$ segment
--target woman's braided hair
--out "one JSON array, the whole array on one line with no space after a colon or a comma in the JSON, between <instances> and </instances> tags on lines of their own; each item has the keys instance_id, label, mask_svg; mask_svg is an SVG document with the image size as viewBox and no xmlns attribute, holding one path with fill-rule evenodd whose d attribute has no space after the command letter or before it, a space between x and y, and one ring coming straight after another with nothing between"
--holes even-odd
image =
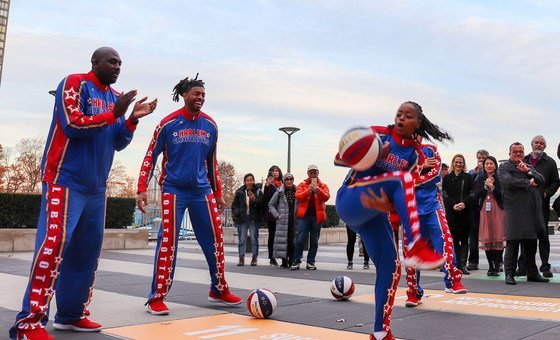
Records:
<instances>
[{"instance_id":1,"label":"woman's braided hair","mask_svg":"<svg viewBox=\"0 0 560 340\"><path fill-rule=\"evenodd\" d=\"M411 101L408 101L402 104L409 104L413 106L418 115L418 118L420 122L420 126L415 130L415 137L419 135L429 140L435 139L441 142L445 140L453 141L453 137L452 137L445 131L441 129L436 125L431 122L424 114L421 106L415 102Z\"/></svg>"}]
</instances>

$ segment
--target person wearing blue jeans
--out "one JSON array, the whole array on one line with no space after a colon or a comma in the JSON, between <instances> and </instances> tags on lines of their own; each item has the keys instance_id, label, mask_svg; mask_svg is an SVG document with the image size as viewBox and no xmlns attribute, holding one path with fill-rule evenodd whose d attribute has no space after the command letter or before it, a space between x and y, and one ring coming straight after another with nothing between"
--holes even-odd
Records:
<instances>
[{"instance_id":1,"label":"person wearing blue jeans","mask_svg":"<svg viewBox=\"0 0 560 340\"><path fill-rule=\"evenodd\" d=\"M259 237L259 226L255 222L251 221L247 221L245 222L237 224L238 238L238 245L239 259L238 266L244 266L244 259L246 251L246 239L249 231L249 234L251 239L252 251L252 258L251 265L256 267L259 250L258 235Z\"/></svg>"},{"instance_id":2,"label":"person wearing blue jeans","mask_svg":"<svg viewBox=\"0 0 560 340\"><path fill-rule=\"evenodd\" d=\"M307 257L307 263L306 268L312 270L316 270L315 259L317 253L319 236L322 225L326 219L326 207L325 203L331 197L327 185L321 182L318 177L319 171L317 166L312 164L307 169L308 178L297 186L295 197L297 202L296 219L297 217L296 233L294 249L294 261L290 269L295 270L299 269L303 255L303 249L309 235L310 239L310 245Z\"/></svg>"},{"instance_id":3,"label":"person wearing blue jeans","mask_svg":"<svg viewBox=\"0 0 560 340\"><path fill-rule=\"evenodd\" d=\"M302 218L297 220L295 246L295 251L294 258L298 262L291 267L299 267L299 265L303 256L303 248L304 248L309 236L309 249L307 255L307 269L316 270L315 259L318 248L318 242L320 235L322 225L317 223L317 218L313 216L305 216Z\"/></svg>"},{"instance_id":4,"label":"person wearing blue jeans","mask_svg":"<svg viewBox=\"0 0 560 340\"><path fill-rule=\"evenodd\" d=\"M264 200L263 193L255 186L255 182L253 174L249 173L244 176L244 185L237 190L232 205L232 216L237 227L238 233L238 243L239 259L238 266L243 266L246 249L246 240L248 231L250 232L252 247L252 255L251 266L256 266L258 257L259 247L259 227L262 221L262 217L264 212Z\"/></svg>"}]
</instances>

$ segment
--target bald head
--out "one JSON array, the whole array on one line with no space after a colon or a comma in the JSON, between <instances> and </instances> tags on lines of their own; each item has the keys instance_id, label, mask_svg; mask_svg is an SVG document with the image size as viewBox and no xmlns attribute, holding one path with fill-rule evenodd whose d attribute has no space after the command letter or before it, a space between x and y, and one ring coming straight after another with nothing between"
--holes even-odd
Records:
<instances>
[{"instance_id":1,"label":"bald head","mask_svg":"<svg viewBox=\"0 0 560 340\"><path fill-rule=\"evenodd\" d=\"M110 47L100 47L94 51L91 58L92 68L93 73L97 76L101 83L108 86L116 82L120 73L120 69L122 62L120 57L117 51Z\"/></svg>"},{"instance_id":2,"label":"bald head","mask_svg":"<svg viewBox=\"0 0 560 340\"><path fill-rule=\"evenodd\" d=\"M114 49L110 47L100 47L94 51L91 57L91 60L92 64L97 60L98 60L105 55L109 53L118 55L118 52Z\"/></svg>"}]
</instances>

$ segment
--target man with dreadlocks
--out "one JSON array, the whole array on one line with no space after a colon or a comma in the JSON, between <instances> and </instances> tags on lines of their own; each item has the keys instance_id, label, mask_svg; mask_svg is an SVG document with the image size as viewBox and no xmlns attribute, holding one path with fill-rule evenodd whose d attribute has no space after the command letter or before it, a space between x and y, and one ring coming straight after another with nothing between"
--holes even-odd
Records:
<instances>
[{"instance_id":1,"label":"man with dreadlocks","mask_svg":"<svg viewBox=\"0 0 560 340\"><path fill-rule=\"evenodd\" d=\"M177 255L176 251L181 222L186 208L189 214L197 240L206 258L211 278L209 301L232 305L240 304L242 299L230 293L224 274L224 261L222 227L218 216L225 206L217 166L216 147L218 135L218 129L214 120L201 110L205 100L204 82L198 79L198 74L194 79L184 78L173 88L173 100L177 102L181 96L184 101L184 106L164 118L156 128L141 167L138 185L137 205L144 214L148 203L146 189L159 155L163 152L162 170L159 182L162 189L162 223L159 230L156 251L152 284L147 303L149 313L156 315L165 315L170 312L164 302L172 284Z\"/></svg>"}]
</instances>

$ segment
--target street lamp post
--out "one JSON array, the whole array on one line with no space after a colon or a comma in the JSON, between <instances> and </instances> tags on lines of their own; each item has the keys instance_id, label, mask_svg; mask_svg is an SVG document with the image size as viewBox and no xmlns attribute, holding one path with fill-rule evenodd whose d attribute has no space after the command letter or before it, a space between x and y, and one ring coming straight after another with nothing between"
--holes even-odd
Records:
<instances>
[{"instance_id":1,"label":"street lamp post","mask_svg":"<svg viewBox=\"0 0 560 340\"><path fill-rule=\"evenodd\" d=\"M299 128L295 127L283 127L278 129L288 135L288 147L287 166L287 173L291 172L291 135L300 130Z\"/></svg>"}]
</instances>

